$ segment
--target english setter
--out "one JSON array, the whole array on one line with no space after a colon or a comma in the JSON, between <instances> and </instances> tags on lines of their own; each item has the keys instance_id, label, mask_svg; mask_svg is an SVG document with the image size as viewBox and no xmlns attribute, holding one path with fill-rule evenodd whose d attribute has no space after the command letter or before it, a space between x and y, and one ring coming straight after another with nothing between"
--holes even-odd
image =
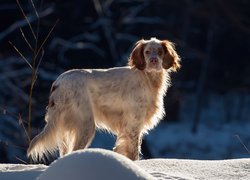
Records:
<instances>
[{"instance_id":1,"label":"english setter","mask_svg":"<svg viewBox=\"0 0 250 180\"><path fill-rule=\"evenodd\" d=\"M175 50L174 44L167 40L162 41L152 37L150 40L141 40L136 43L128 61L129 66L106 69L74 69L61 74L53 84L45 118L47 123L42 132L33 139L29 147L27 154L36 161L49 153L53 153L58 148L61 157L62 156L76 150L87 148L90 144L95 134L96 129L104 129L113 133L117 137L114 149L114 151L124 155L133 160L137 160L139 156L141 145L143 135L156 126L164 114L163 98L170 84L169 72L178 70L180 67L180 59Z\"/></svg>"}]
</instances>

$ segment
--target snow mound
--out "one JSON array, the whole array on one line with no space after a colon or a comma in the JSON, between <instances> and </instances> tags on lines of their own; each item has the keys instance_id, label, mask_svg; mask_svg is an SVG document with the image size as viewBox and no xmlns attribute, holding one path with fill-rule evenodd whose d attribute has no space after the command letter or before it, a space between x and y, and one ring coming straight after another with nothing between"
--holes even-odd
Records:
<instances>
[{"instance_id":1,"label":"snow mound","mask_svg":"<svg viewBox=\"0 0 250 180\"><path fill-rule=\"evenodd\" d=\"M57 179L64 180L75 179L73 180L91 179L95 180L108 179L130 180L145 179L154 179L154 177L147 173L132 161L125 157L119 154L115 153L111 151L100 149L89 149L77 151L64 157L59 159L51 164L46 171L43 172L38 178L38 180L53 180Z\"/></svg>"}]
</instances>

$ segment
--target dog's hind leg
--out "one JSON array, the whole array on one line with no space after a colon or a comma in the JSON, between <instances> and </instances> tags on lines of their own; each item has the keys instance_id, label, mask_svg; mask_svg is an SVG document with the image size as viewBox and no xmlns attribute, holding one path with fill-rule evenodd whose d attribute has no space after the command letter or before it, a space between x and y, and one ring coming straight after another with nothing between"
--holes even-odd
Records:
<instances>
[{"instance_id":1,"label":"dog's hind leg","mask_svg":"<svg viewBox=\"0 0 250 180\"><path fill-rule=\"evenodd\" d=\"M73 148L73 151L80 149L83 149L88 147L91 143L94 137L95 133L95 123L93 118L91 117L86 118L88 119L84 119L84 122L81 121L77 127L75 132L75 136Z\"/></svg>"},{"instance_id":2,"label":"dog's hind leg","mask_svg":"<svg viewBox=\"0 0 250 180\"><path fill-rule=\"evenodd\" d=\"M60 157L66 155L68 152L68 148L69 142L68 144L69 140L66 132L64 132L63 138L62 136L60 143L59 141L58 145Z\"/></svg>"},{"instance_id":3,"label":"dog's hind leg","mask_svg":"<svg viewBox=\"0 0 250 180\"><path fill-rule=\"evenodd\" d=\"M64 127L66 127L66 129L60 143L59 144L59 148L60 156L64 155L76 150L81 149L87 148L89 146L93 139L95 134L95 128L96 128L93 115L91 110L91 106L88 106L88 104L85 100L84 108L80 107L69 109L68 109L65 117L64 118Z\"/></svg>"}]
</instances>

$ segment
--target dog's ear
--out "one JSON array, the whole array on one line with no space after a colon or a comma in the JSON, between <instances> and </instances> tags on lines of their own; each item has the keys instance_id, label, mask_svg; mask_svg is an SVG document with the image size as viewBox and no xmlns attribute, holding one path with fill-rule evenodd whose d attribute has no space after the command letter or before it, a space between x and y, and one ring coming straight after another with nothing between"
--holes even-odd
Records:
<instances>
[{"instance_id":1,"label":"dog's ear","mask_svg":"<svg viewBox=\"0 0 250 180\"><path fill-rule=\"evenodd\" d=\"M181 65L180 64L180 58L176 51L175 50L175 45L171 42L167 40L163 40L165 41L162 41L162 45L165 53L164 55L163 62L163 68L168 69L169 69L176 72L176 71L180 69Z\"/></svg>"},{"instance_id":2,"label":"dog's ear","mask_svg":"<svg viewBox=\"0 0 250 180\"><path fill-rule=\"evenodd\" d=\"M140 70L144 70L146 67L146 63L144 58L143 51L145 45L145 41L143 40L139 40L135 45L134 49L133 49L131 54L130 55L128 65L132 67L132 68L134 67Z\"/></svg>"}]
</instances>

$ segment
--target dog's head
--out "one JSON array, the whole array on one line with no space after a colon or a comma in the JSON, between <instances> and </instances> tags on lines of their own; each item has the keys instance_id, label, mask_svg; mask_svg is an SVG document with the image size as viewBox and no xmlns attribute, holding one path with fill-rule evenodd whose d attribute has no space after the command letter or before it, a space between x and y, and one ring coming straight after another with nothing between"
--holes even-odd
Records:
<instances>
[{"instance_id":1,"label":"dog's head","mask_svg":"<svg viewBox=\"0 0 250 180\"><path fill-rule=\"evenodd\" d=\"M173 71L177 71L180 67L180 59L178 55L175 50L174 44L168 40L164 40L162 41L155 38L151 38L150 40L141 40L136 43L134 48L130 56L129 61L129 65L136 68L141 70L145 70L149 72L154 71L161 71L164 67L164 69L168 69Z\"/></svg>"}]
</instances>

